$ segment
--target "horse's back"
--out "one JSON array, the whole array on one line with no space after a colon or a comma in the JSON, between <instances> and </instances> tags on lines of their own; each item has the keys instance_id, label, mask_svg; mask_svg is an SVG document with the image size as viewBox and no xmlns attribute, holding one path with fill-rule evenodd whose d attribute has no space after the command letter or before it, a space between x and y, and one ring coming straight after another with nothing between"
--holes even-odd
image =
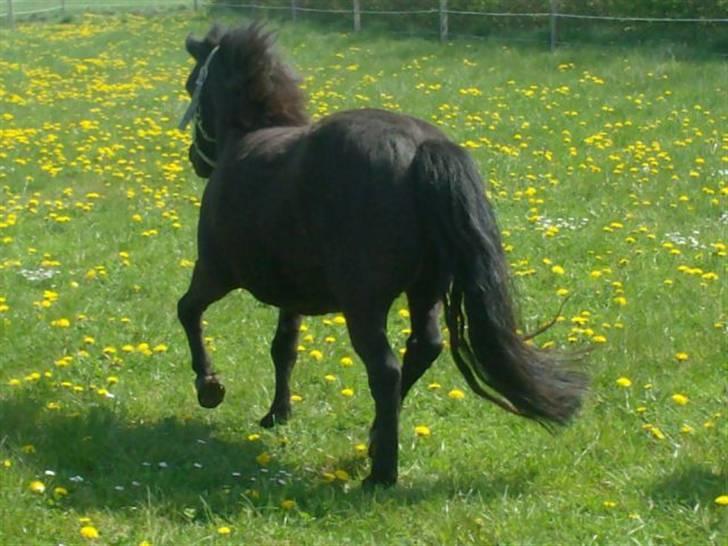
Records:
<instances>
[{"instance_id":1,"label":"horse's back","mask_svg":"<svg viewBox=\"0 0 728 546\"><path fill-rule=\"evenodd\" d=\"M320 243L326 272L333 290L345 305L360 305L363 298L370 304L384 304L406 289L414 280L426 255L426 246L415 205L415 189L410 167L418 147L424 140L445 138L437 129L415 118L379 110L354 110L339 113L327 118L312 128L306 139L303 175L299 182L304 190L301 204L312 226L312 234Z\"/></svg>"}]
</instances>

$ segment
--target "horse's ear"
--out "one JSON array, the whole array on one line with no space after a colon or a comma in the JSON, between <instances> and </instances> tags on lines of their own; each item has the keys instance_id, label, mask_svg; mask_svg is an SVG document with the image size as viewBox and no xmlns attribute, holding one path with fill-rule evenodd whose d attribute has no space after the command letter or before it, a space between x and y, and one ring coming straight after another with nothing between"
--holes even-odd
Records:
<instances>
[{"instance_id":1,"label":"horse's ear","mask_svg":"<svg viewBox=\"0 0 728 546\"><path fill-rule=\"evenodd\" d=\"M204 51L205 47L204 42L195 38L190 33L187 37L185 41L185 47L188 52L195 60L200 61L204 55Z\"/></svg>"}]
</instances>

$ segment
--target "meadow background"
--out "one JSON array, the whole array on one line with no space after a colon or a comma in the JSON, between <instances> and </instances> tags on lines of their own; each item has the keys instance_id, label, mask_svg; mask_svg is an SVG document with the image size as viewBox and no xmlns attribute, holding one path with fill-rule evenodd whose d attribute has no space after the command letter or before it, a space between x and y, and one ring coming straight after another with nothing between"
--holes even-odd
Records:
<instances>
[{"instance_id":1,"label":"meadow background","mask_svg":"<svg viewBox=\"0 0 728 546\"><path fill-rule=\"evenodd\" d=\"M363 493L358 484L368 471L364 445L372 410L363 367L351 350L340 316L307 319L294 378L294 420L272 432L257 427L272 398L273 375L268 353L277 314L240 291L209 310L207 340L229 392L224 405L213 411L197 408L187 346L175 315L176 299L185 291L195 256L195 224L204 181L195 178L186 160L189 135L174 128L188 101L182 85L191 66L182 44L189 31L203 33L211 22L205 15L183 12L161 16L88 14L0 30L0 544L724 544L728 538L727 315L725 286L728 219L728 65L723 57L673 48L564 47L551 55L544 47L491 41L438 43L425 39L336 32L321 26L280 24L280 48L300 72L316 118L349 107L374 106L407 112L435 122L474 155L496 209L518 291L524 328L530 331L549 319L569 296L558 323L536 341L545 346L591 349L586 364L593 386L581 418L555 437L478 399L467 388L446 352L413 390L402 413L400 484L392 489ZM389 334L398 351L403 348L409 326L403 300L393 307Z\"/></svg>"}]
</instances>

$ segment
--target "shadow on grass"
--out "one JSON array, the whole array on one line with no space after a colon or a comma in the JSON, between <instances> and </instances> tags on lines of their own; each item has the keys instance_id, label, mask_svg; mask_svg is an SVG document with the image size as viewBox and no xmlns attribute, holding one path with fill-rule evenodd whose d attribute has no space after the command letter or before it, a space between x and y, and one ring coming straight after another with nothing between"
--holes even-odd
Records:
<instances>
[{"instance_id":1,"label":"shadow on grass","mask_svg":"<svg viewBox=\"0 0 728 546\"><path fill-rule=\"evenodd\" d=\"M92 405L74 413L49 410L37 396L21 391L15 396L0 400L0 453L13 459L16 467L44 481L50 499L55 486L67 488L70 494L50 504L80 511L102 509L114 511L148 509L160 516L183 521L232 517L242 511L259 515L283 510L282 500L294 500L300 514L321 518L335 512L336 518L371 510L376 503L412 504L439 499L477 495L481 498L499 497L505 492L519 494L525 491L534 474L525 468L521 476L516 468L512 474L489 476L475 470L467 475L426 477L424 470L421 475L406 477L398 487L366 491L355 481L328 483L322 476L322 468L344 469L352 476L364 477L369 467L367 458L345 457L333 460L315 449L309 451L316 459L302 466L284 465L284 450L297 448L285 444L281 436L262 434L260 439L227 439L231 434L195 418L185 420L175 417L148 422L127 417L123 409ZM262 465L258 457L263 453L272 454L272 460Z\"/></svg>"},{"instance_id":2,"label":"shadow on grass","mask_svg":"<svg viewBox=\"0 0 728 546\"><path fill-rule=\"evenodd\" d=\"M728 476L719 472L714 472L702 465L695 463L691 463L678 469L670 475L663 478L654 484L651 491L651 496L657 503L676 503L691 508L699 504L703 506L711 505L715 497L724 490Z\"/></svg>"}]
</instances>

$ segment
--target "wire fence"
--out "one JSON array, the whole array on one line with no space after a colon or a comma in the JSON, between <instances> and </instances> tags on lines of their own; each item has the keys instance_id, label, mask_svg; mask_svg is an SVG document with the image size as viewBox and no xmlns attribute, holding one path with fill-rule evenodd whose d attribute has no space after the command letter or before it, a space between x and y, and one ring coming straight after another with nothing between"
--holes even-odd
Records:
<instances>
[{"instance_id":1,"label":"wire fence","mask_svg":"<svg viewBox=\"0 0 728 546\"><path fill-rule=\"evenodd\" d=\"M728 12L725 17L709 18L685 17L644 17L571 13L560 13L558 0L548 0L549 10L540 12L498 12L448 9L448 0L433 0L433 7L421 9L390 10L384 9L362 9L360 0L351 0L351 9L318 8L299 5L299 0L291 0L286 4L274 5L251 2L215 2L208 0L97 0L93 2L78 0L1 0L5 5L5 11L0 12L0 16L5 18L9 27L13 27L17 18L37 15L58 14L62 16L83 11L115 10L188 8L196 11L218 9L245 10L258 15L266 13L290 14L290 19L296 21L300 15L311 14L345 15L353 21L353 29L356 33L362 29L362 16L385 16L409 18L420 16L431 16L436 27L432 29L432 34L439 34L440 40L447 41L451 35L451 15L461 21L463 17L522 18L548 21L548 34L551 50L555 49L559 42L560 22L577 21L623 23L646 23L662 25L689 24L702 24L719 25L722 33L724 25L728 25Z\"/></svg>"}]
</instances>

